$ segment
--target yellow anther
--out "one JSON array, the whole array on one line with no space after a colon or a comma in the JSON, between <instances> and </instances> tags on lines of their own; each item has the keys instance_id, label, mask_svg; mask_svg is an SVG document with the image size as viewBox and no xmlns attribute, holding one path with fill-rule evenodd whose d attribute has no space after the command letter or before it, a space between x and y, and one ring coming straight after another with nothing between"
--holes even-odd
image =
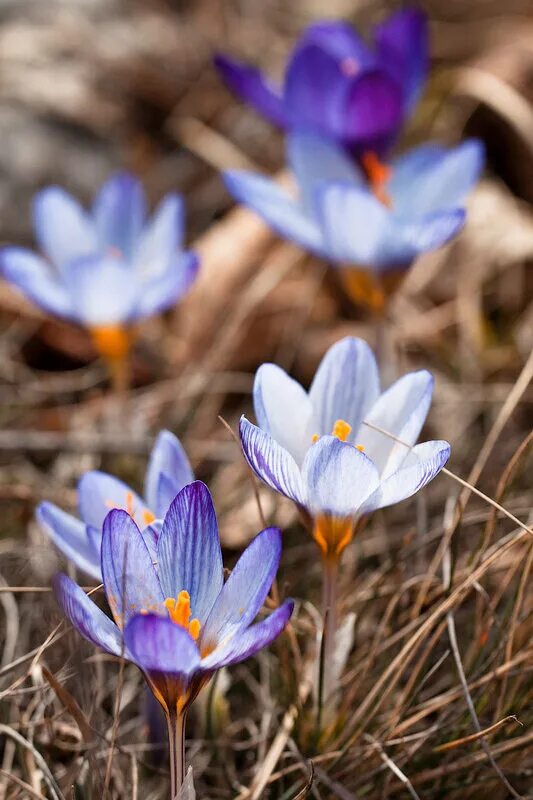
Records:
<instances>
[{"instance_id":1,"label":"yellow anther","mask_svg":"<svg viewBox=\"0 0 533 800\"><path fill-rule=\"evenodd\" d=\"M320 438L318 434L313 434L312 438L312 442L313 444L317 442L319 439Z\"/></svg>"},{"instance_id":2,"label":"yellow anther","mask_svg":"<svg viewBox=\"0 0 533 800\"><path fill-rule=\"evenodd\" d=\"M360 444L356 444L355 446L357 450L363 453L364 453L366 447Z\"/></svg>"},{"instance_id":3,"label":"yellow anther","mask_svg":"<svg viewBox=\"0 0 533 800\"><path fill-rule=\"evenodd\" d=\"M156 517L150 510L146 509L142 512L142 517L144 525L149 525L153 522L155 521Z\"/></svg>"},{"instance_id":4,"label":"yellow anther","mask_svg":"<svg viewBox=\"0 0 533 800\"><path fill-rule=\"evenodd\" d=\"M195 641L199 636L201 624L197 618L190 620L191 613L190 602L190 594L185 590L181 590L176 599L170 597L165 599L164 604L168 611L171 621L187 630Z\"/></svg>"},{"instance_id":5,"label":"yellow anther","mask_svg":"<svg viewBox=\"0 0 533 800\"><path fill-rule=\"evenodd\" d=\"M128 491L126 495L125 508L126 512L133 518L135 512L134 505L134 496L132 492Z\"/></svg>"},{"instance_id":6,"label":"yellow anther","mask_svg":"<svg viewBox=\"0 0 533 800\"><path fill-rule=\"evenodd\" d=\"M345 420L339 419L334 424L332 432L332 435L344 442L346 441L351 432L352 428Z\"/></svg>"}]
</instances>

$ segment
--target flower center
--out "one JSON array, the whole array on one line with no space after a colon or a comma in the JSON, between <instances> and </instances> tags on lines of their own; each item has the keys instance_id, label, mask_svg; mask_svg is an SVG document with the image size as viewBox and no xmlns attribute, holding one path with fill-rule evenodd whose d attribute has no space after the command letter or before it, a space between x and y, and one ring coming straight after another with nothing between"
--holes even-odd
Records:
<instances>
[{"instance_id":1,"label":"flower center","mask_svg":"<svg viewBox=\"0 0 533 800\"><path fill-rule=\"evenodd\" d=\"M134 504L134 496L133 492L129 491L126 494L125 502L124 506L117 506L112 500L106 500L105 504L107 508L112 509L122 508L132 519L135 517L136 511ZM141 513L142 523L146 526L155 521L156 517L149 509L145 508Z\"/></svg>"},{"instance_id":2,"label":"flower center","mask_svg":"<svg viewBox=\"0 0 533 800\"><path fill-rule=\"evenodd\" d=\"M119 325L103 325L91 327L90 331L94 347L103 358L113 361L119 361L125 358L130 349L132 341L132 335L128 330Z\"/></svg>"},{"instance_id":3,"label":"flower center","mask_svg":"<svg viewBox=\"0 0 533 800\"><path fill-rule=\"evenodd\" d=\"M191 620L190 595L186 590L181 590L176 599L171 597L165 599L164 604L168 611L171 621L187 630L195 641L198 639L201 625L199 620L196 617Z\"/></svg>"},{"instance_id":4,"label":"flower center","mask_svg":"<svg viewBox=\"0 0 533 800\"><path fill-rule=\"evenodd\" d=\"M362 166L366 173L371 190L378 201L388 208L392 208L393 205L391 196L385 187L392 175L392 168L380 160L376 153L372 151L367 151L362 155L361 160Z\"/></svg>"},{"instance_id":5,"label":"flower center","mask_svg":"<svg viewBox=\"0 0 533 800\"><path fill-rule=\"evenodd\" d=\"M352 426L344 420L338 419L334 423L331 435L337 438L342 442L346 442L352 430ZM318 441L320 437L317 433L312 436L312 444ZM355 448L361 452L364 452L364 446L356 443Z\"/></svg>"},{"instance_id":6,"label":"flower center","mask_svg":"<svg viewBox=\"0 0 533 800\"><path fill-rule=\"evenodd\" d=\"M325 558L338 558L354 536L354 520L350 517L339 517L323 514L316 517L313 530L313 536L321 550Z\"/></svg>"}]
</instances>

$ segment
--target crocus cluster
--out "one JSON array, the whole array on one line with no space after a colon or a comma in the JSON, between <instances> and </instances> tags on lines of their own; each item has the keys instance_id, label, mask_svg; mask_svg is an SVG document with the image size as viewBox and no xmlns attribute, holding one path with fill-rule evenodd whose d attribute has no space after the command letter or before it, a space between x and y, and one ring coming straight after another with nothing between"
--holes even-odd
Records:
<instances>
[{"instance_id":1,"label":"crocus cluster","mask_svg":"<svg viewBox=\"0 0 533 800\"><path fill-rule=\"evenodd\" d=\"M457 235L464 225L466 196L475 184L483 167L483 149L480 143L472 140L450 149L431 143L392 157L390 151L421 94L428 67L427 20L420 11L409 8L396 13L375 28L370 45L344 22L323 22L310 26L298 41L289 60L282 89L271 86L258 70L219 55L216 62L220 72L234 92L287 132L287 163L296 181L296 194L287 192L271 180L249 172L226 172L225 183L233 197L259 214L277 233L341 270L341 284L350 298L381 315L408 268L420 254L436 249Z\"/></svg>"},{"instance_id":2,"label":"crocus cluster","mask_svg":"<svg viewBox=\"0 0 533 800\"><path fill-rule=\"evenodd\" d=\"M110 178L99 191L90 210L86 211L70 194L55 185L38 192L33 201L33 221L39 252L13 246L4 247L0 252L0 267L4 276L47 313L81 325L90 331L96 349L111 362L119 361L126 356L132 341L134 323L170 307L187 292L197 274L198 260L193 252L183 250L184 217L183 200L173 192L163 199L151 219L147 219L146 200L140 181L128 173L120 173Z\"/></svg>"}]
</instances>

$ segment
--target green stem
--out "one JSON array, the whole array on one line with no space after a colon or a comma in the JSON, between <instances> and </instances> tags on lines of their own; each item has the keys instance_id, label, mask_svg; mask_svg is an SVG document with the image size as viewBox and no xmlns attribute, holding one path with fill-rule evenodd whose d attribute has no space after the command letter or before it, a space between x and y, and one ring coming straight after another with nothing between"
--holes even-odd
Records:
<instances>
[{"instance_id":1,"label":"green stem","mask_svg":"<svg viewBox=\"0 0 533 800\"><path fill-rule=\"evenodd\" d=\"M170 800L174 800L180 790L184 780L185 774L185 731L186 713L166 713L169 745L170 775L171 789Z\"/></svg>"}]
</instances>

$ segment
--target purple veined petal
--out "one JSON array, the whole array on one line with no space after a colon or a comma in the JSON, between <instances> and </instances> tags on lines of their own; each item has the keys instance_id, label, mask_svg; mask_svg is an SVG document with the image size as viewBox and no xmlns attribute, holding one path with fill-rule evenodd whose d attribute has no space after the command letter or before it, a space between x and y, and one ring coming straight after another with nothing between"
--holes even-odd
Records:
<instances>
[{"instance_id":1,"label":"purple veined petal","mask_svg":"<svg viewBox=\"0 0 533 800\"><path fill-rule=\"evenodd\" d=\"M427 147L423 147L421 155L417 158L416 150L395 162L390 188L393 198L395 214L407 220L414 220L418 217L453 210L463 205L467 195L479 178L484 162L484 148L481 142L474 140L467 140L455 148L441 151L440 157L436 157L436 147L432 158Z\"/></svg>"},{"instance_id":2,"label":"purple veined petal","mask_svg":"<svg viewBox=\"0 0 533 800\"><path fill-rule=\"evenodd\" d=\"M71 262L64 267L64 278L75 313L82 323L88 327L93 327L128 323L135 315L136 307L139 301L140 289L129 267L126 263L115 258L95 256Z\"/></svg>"},{"instance_id":3,"label":"purple veined petal","mask_svg":"<svg viewBox=\"0 0 533 800\"><path fill-rule=\"evenodd\" d=\"M261 428L271 435L273 439L293 457L297 464L301 464L306 453L312 442L312 435L317 432L312 429L312 405L307 393L296 380L292 378L282 369L275 364L267 363L260 366L256 373L253 391L255 413Z\"/></svg>"},{"instance_id":4,"label":"purple veined petal","mask_svg":"<svg viewBox=\"0 0 533 800\"><path fill-rule=\"evenodd\" d=\"M251 423L243 416L240 421L240 439L244 455L251 468L260 479L272 488L300 505L304 503L304 490L299 468L294 459L289 452L279 445L270 435Z\"/></svg>"},{"instance_id":5,"label":"purple veined petal","mask_svg":"<svg viewBox=\"0 0 533 800\"><path fill-rule=\"evenodd\" d=\"M101 531L105 518L111 509L122 509L127 511L142 530L153 518L147 511L158 516L152 508L147 509L143 500L126 484L112 475L97 470L93 470L84 474L78 484L78 502L81 519L88 525Z\"/></svg>"},{"instance_id":6,"label":"purple veined petal","mask_svg":"<svg viewBox=\"0 0 533 800\"><path fill-rule=\"evenodd\" d=\"M344 144L358 153L372 151L381 154L388 149L398 134L403 121L402 94L397 84L383 70L371 70L352 80L343 97L338 98L339 109L338 114L342 121L341 137Z\"/></svg>"},{"instance_id":7,"label":"purple veined petal","mask_svg":"<svg viewBox=\"0 0 533 800\"><path fill-rule=\"evenodd\" d=\"M175 193L170 193L163 199L142 232L133 255L133 266L141 277L146 280L158 277L165 273L169 265L173 261L177 251L181 249L184 227L184 205L183 198Z\"/></svg>"},{"instance_id":8,"label":"purple veined petal","mask_svg":"<svg viewBox=\"0 0 533 800\"><path fill-rule=\"evenodd\" d=\"M386 69L392 78L401 84L404 97L404 108L407 113L411 112L419 99L426 79L429 66L429 48L427 18L423 12L415 8L405 8L394 14L375 28L374 36L381 66Z\"/></svg>"},{"instance_id":9,"label":"purple veined petal","mask_svg":"<svg viewBox=\"0 0 533 800\"><path fill-rule=\"evenodd\" d=\"M305 48L313 46L323 50L338 62L341 70L348 76L354 75L375 65L376 61L376 56L366 43L352 26L347 23L336 20L328 20L310 24L299 39L293 59L297 61L301 57L301 53ZM291 68L290 62L287 69Z\"/></svg>"},{"instance_id":10,"label":"purple veined petal","mask_svg":"<svg viewBox=\"0 0 533 800\"><path fill-rule=\"evenodd\" d=\"M286 600L283 604L264 620L241 631L240 630L224 644L202 659L201 664L202 669L213 670L243 661L271 643L285 628L293 612L294 604L293 600Z\"/></svg>"},{"instance_id":11,"label":"purple veined petal","mask_svg":"<svg viewBox=\"0 0 533 800\"><path fill-rule=\"evenodd\" d=\"M287 160L296 178L301 193L302 203L307 214L311 217L315 214L315 190L317 183L328 181L347 181L363 187L367 182L355 164L341 148L333 142L315 133L307 132L293 132L287 136Z\"/></svg>"},{"instance_id":12,"label":"purple veined petal","mask_svg":"<svg viewBox=\"0 0 533 800\"><path fill-rule=\"evenodd\" d=\"M59 573L54 577L54 589L57 601L65 614L76 629L87 639L107 652L118 656L123 655L128 658L129 654L124 649L121 632L117 627L95 604L75 582L63 574Z\"/></svg>"},{"instance_id":13,"label":"purple veined petal","mask_svg":"<svg viewBox=\"0 0 533 800\"><path fill-rule=\"evenodd\" d=\"M379 374L375 358L371 349L364 340L353 337L346 337L330 347L319 365L310 389L309 396L313 409L313 416L317 435L330 434L337 420L344 420L352 427L352 433L347 441L356 443L355 438L363 418L378 398L380 393Z\"/></svg>"},{"instance_id":14,"label":"purple veined petal","mask_svg":"<svg viewBox=\"0 0 533 800\"><path fill-rule=\"evenodd\" d=\"M306 496L305 505L312 515L324 513L340 517L349 517L355 515L363 504L379 485L379 474L374 463L354 446L335 437L326 435L321 437L311 448L307 455L302 468L302 478L305 486Z\"/></svg>"},{"instance_id":15,"label":"purple veined petal","mask_svg":"<svg viewBox=\"0 0 533 800\"><path fill-rule=\"evenodd\" d=\"M29 250L17 247L5 247L0 250L0 269L4 278L12 283L30 300L47 313L67 319L74 319L75 315L67 292L58 279L54 276L51 268L45 261Z\"/></svg>"},{"instance_id":16,"label":"purple veined petal","mask_svg":"<svg viewBox=\"0 0 533 800\"><path fill-rule=\"evenodd\" d=\"M200 657L198 649L190 634L182 627L174 623L167 617L150 614L134 616L128 623L124 632L124 639L135 663L155 681L164 699L185 693L192 677L200 666Z\"/></svg>"},{"instance_id":17,"label":"purple veined petal","mask_svg":"<svg viewBox=\"0 0 533 800\"><path fill-rule=\"evenodd\" d=\"M177 301L187 293L197 276L200 264L198 257L192 250L177 254L169 264L165 272L151 279L145 279L139 290L139 296L135 311L135 318L146 318L154 315L175 305Z\"/></svg>"},{"instance_id":18,"label":"purple veined petal","mask_svg":"<svg viewBox=\"0 0 533 800\"><path fill-rule=\"evenodd\" d=\"M330 255L335 262L353 264L375 268L388 261L384 244L390 232L391 226L390 212L369 191L345 182L328 182L318 186L316 192L316 204L317 212Z\"/></svg>"},{"instance_id":19,"label":"purple veined petal","mask_svg":"<svg viewBox=\"0 0 533 800\"><path fill-rule=\"evenodd\" d=\"M430 441L415 446L409 453L399 469L386 478L364 504L363 512L367 513L394 504L410 497L432 480L442 469L448 460L450 453L450 445L444 441Z\"/></svg>"},{"instance_id":20,"label":"purple veined petal","mask_svg":"<svg viewBox=\"0 0 533 800\"><path fill-rule=\"evenodd\" d=\"M415 443L422 428L430 408L434 383L433 375L425 369L405 374L389 387L379 398L366 415L365 420L357 433L358 443L365 447L365 452L373 461L380 473L382 480L395 472L409 453L409 449ZM371 424L392 435L390 436L373 429ZM396 441L395 436L403 442Z\"/></svg>"},{"instance_id":21,"label":"purple veined petal","mask_svg":"<svg viewBox=\"0 0 533 800\"><path fill-rule=\"evenodd\" d=\"M181 442L171 431L163 430L158 435L151 452L146 473L144 494L149 508L155 513L156 517L164 517L172 500L184 486L194 481L194 475L189 461ZM160 486L160 478L163 474L166 478L164 486Z\"/></svg>"},{"instance_id":22,"label":"purple veined petal","mask_svg":"<svg viewBox=\"0 0 533 800\"><path fill-rule=\"evenodd\" d=\"M266 79L259 70L239 61L230 58L219 53L214 59L215 66L226 84L240 99L254 107L259 113L275 125L283 128L286 124L286 118L282 100L280 93L280 89Z\"/></svg>"},{"instance_id":23,"label":"purple veined petal","mask_svg":"<svg viewBox=\"0 0 533 800\"><path fill-rule=\"evenodd\" d=\"M118 626L124 628L130 618L142 612L164 613L164 595L148 548L142 534L131 517L125 511L116 509L110 512L104 521L101 551L101 566L104 586L109 605Z\"/></svg>"},{"instance_id":24,"label":"purple veined petal","mask_svg":"<svg viewBox=\"0 0 533 800\"><path fill-rule=\"evenodd\" d=\"M99 252L100 248L96 231L90 216L74 198L60 187L52 186L42 190L35 195L32 205L32 213L36 237L40 248L50 261L61 271L68 262Z\"/></svg>"},{"instance_id":25,"label":"purple veined petal","mask_svg":"<svg viewBox=\"0 0 533 800\"><path fill-rule=\"evenodd\" d=\"M195 481L182 489L171 504L165 517L158 542L157 553L158 568L161 584L165 597L177 598L180 591L184 590L189 593L192 618L197 618L203 625L223 585L223 563L215 511L209 489L200 481Z\"/></svg>"},{"instance_id":26,"label":"purple veined petal","mask_svg":"<svg viewBox=\"0 0 533 800\"><path fill-rule=\"evenodd\" d=\"M95 227L98 233L101 252L112 251L118 257L128 260L132 258L136 246L139 240L146 216L146 206L144 193L140 180L125 171L111 176L103 185L94 200L92 211Z\"/></svg>"},{"instance_id":27,"label":"purple veined petal","mask_svg":"<svg viewBox=\"0 0 533 800\"><path fill-rule=\"evenodd\" d=\"M93 543L88 536L85 524L81 521L49 502L41 502L37 508L36 513L36 519L43 530L65 556L81 570L97 580L101 580L100 559L100 550L94 548Z\"/></svg>"},{"instance_id":28,"label":"purple veined petal","mask_svg":"<svg viewBox=\"0 0 533 800\"><path fill-rule=\"evenodd\" d=\"M308 216L301 205L292 198L272 180L262 176L243 171L225 172L223 176L226 187L235 200L252 209L274 230L283 237L320 256L327 256L324 240L320 229L313 219Z\"/></svg>"},{"instance_id":29,"label":"purple veined petal","mask_svg":"<svg viewBox=\"0 0 533 800\"><path fill-rule=\"evenodd\" d=\"M261 608L275 578L280 561L282 544L281 531L277 528L267 528L260 532L245 549L216 599L211 612L200 634L200 650L216 648L229 637L238 636L239 630L244 629L252 623Z\"/></svg>"},{"instance_id":30,"label":"purple veined petal","mask_svg":"<svg viewBox=\"0 0 533 800\"><path fill-rule=\"evenodd\" d=\"M163 522L161 519L157 519L152 523L144 528L142 535L153 563L157 563L157 547L162 527Z\"/></svg>"}]
</instances>

